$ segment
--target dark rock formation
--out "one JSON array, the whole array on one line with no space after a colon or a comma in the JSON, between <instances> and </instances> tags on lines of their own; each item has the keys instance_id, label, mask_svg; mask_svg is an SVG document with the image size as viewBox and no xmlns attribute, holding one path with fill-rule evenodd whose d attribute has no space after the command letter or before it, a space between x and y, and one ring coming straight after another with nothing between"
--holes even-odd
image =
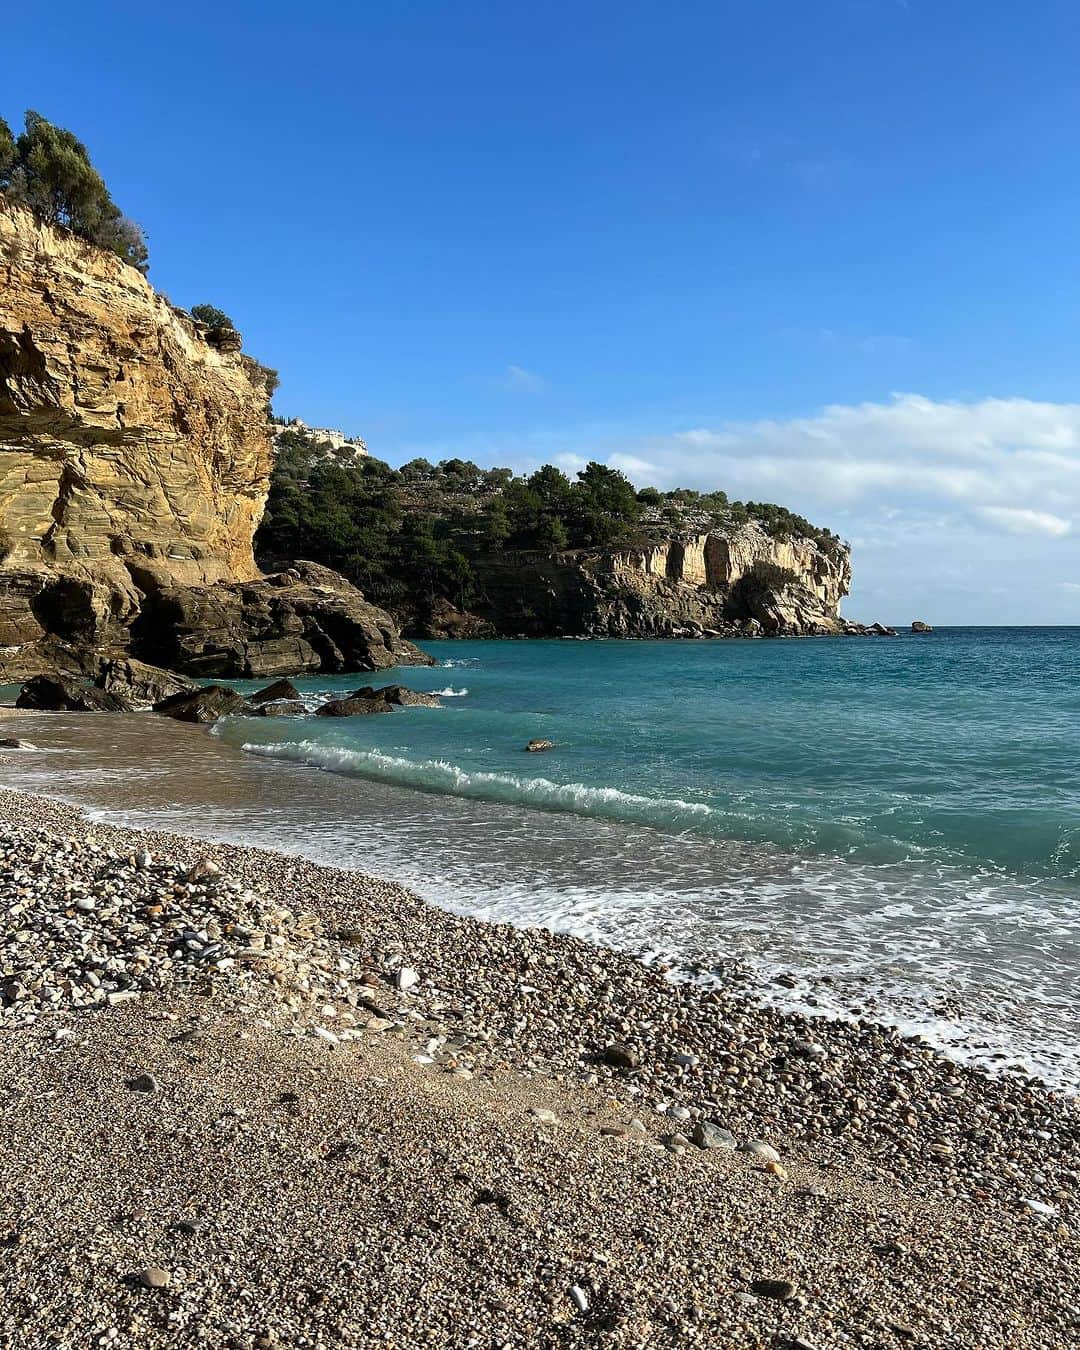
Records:
<instances>
[{"instance_id":1,"label":"dark rock formation","mask_svg":"<svg viewBox=\"0 0 1080 1350\"><path fill-rule=\"evenodd\" d=\"M930 633L934 631L932 626L920 620L914 620L911 625L911 631L914 633Z\"/></svg>"},{"instance_id":2,"label":"dark rock formation","mask_svg":"<svg viewBox=\"0 0 1080 1350\"><path fill-rule=\"evenodd\" d=\"M221 685L209 685L195 690L176 694L154 705L154 711L181 721L205 724L211 723L226 715L235 715L248 711L249 706L243 696L233 690Z\"/></svg>"},{"instance_id":3,"label":"dark rock formation","mask_svg":"<svg viewBox=\"0 0 1080 1350\"><path fill-rule=\"evenodd\" d=\"M132 631L134 649L144 658L188 674L204 677L258 678L310 672L332 673L383 669L402 664L433 664L433 660L401 637L390 615L365 601L363 594L336 573L312 563L298 563L293 570L249 582L220 584L210 587L163 587L147 597Z\"/></svg>"},{"instance_id":4,"label":"dark rock formation","mask_svg":"<svg viewBox=\"0 0 1080 1350\"><path fill-rule=\"evenodd\" d=\"M113 712L130 711L135 705L131 700L117 693L81 684L76 679L41 674L33 677L24 684L16 700L16 707L39 711L94 711Z\"/></svg>"},{"instance_id":5,"label":"dark rock formation","mask_svg":"<svg viewBox=\"0 0 1080 1350\"><path fill-rule=\"evenodd\" d=\"M342 717L388 713L392 711L391 705L384 700L373 698L360 698L353 696L342 699L332 700L317 708L317 715L327 717Z\"/></svg>"},{"instance_id":6,"label":"dark rock formation","mask_svg":"<svg viewBox=\"0 0 1080 1350\"><path fill-rule=\"evenodd\" d=\"M349 696L356 699L374 699L398 706L410 706L441 707L441 702L437 695L412 690L398 684L376 688L365 686L355 691Z\"/></svg>"},{"instance_id":7,"label":"dark rock formation","mask_svg":"<svg viewBox=\"0 0 1080 1350\"><path fill-rule=\"evenodd\" d=\"M192 691L195 687L191 681L168 671L133 659L125 658L104 661L95 683L98 688L118 695L134 705L143 706L153 706L174 695Z\"/></svg>"},{"instance_id":8,"label":"dark rock formation","mask_svg":"<svg viewBox=\"0 0 1080 1350\"><path fill-rule=\"evenodd\" d=\"M541 738L537 738L529 741L525 747L526 751L532 753L544 752L554 748L554 743L547 739Z\"/></svg>"},{"instance_id":9,"label":"dark rock formation","mask_svg":"<svg viewBox=\"0 0 1080 1350\"><path fill-rule=\"evenodd\" d=\"M495 625L490 621L466 610L459 609L445 599L438 597L432 605L425 607L414 604L405 606L394 613L403 631L421 639L448 639L463 640L492 638L499 635Z\"/></svg>"},{"instance_id":10,"label":"dark rock formation","mask_svg":"<svg viewBox=\"0 0 1080 1350\"><path fill-rule=\"evenodd\" d=\"M252 704L258 706L281 701L299 701L300 693L288 679L280 679L250 695L248 701Z\"/></svg>"},{"instance_id":11,"label":"dark rock formation","mask_svg":"<svg viewBox=\"0 0 1080 1350\"><path fill-rule=\"evenodd\" d=\"M306 715L307 709L304 703L298 700L281 699L262 703L253 706L252 710L255 715L269 717L286 717Z\"/></svg>"}]
</instances>

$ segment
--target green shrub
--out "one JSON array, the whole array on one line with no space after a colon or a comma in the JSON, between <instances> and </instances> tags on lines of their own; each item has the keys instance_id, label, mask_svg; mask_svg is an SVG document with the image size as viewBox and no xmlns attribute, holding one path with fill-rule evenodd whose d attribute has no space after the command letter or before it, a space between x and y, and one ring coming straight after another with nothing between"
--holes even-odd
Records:
<instances>
[{"instance_id":1,"label":"green shrub","mask_svg":"<svg viewBox=\"0 0 1080 1350\"><path fill-rule=\"evenodd\" d=\"M149 259L146 241L140 226L123 215L111 197L101 176L92 164L87 147L69 131L54 125L30 109L25 115L23 132L15 139L7 123L0 119L0 189L14 202L26 206L47 223L63 228L113 252L145 273Z\"/></svg>"},{"instance_id":2,"label":"green shrub","mask_svg":"<svg viewBox=\"0 0 1080 1350\"><path fill-rule=\"evenodd\" d=\"M220 309L212 305L204 303L193 306L190 311L191 317L204 327L211 330L218 329L235 330L235 326L231 318Z\"/></svg>"}]
</instances>

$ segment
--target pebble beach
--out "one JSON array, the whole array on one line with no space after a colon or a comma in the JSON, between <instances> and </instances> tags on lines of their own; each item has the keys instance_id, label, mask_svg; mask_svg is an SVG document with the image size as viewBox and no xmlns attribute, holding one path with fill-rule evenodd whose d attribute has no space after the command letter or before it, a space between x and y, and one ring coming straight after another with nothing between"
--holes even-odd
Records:
<instances>
[{"instance_id":1,"label":"pebble beach","mask_svg":"<svg viewBox=\"0 0 1080 1350\"><path fill-rule=\"evenodd\" d=\"M393 883L271 852L107 825L42 796L0 791L0 897L0 1344L7 1346L432 1346L1061 1347L1080 1337L1080 1245L1076 1238L1080 1124L1076 1102L1031 1080L961 1066L890 1027L812 1019L756 1005L740 986L705 988L574 938L480 922L438 910Z\"/></svg>"}]
</instances>

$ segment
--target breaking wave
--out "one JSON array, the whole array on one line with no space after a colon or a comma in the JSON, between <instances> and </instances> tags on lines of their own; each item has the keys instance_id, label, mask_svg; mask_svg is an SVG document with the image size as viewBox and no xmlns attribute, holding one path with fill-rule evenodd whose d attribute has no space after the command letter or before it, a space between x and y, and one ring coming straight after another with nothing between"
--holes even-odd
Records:
<instances>
[{"instance_id":1,"label":"breaking wave","mask_svg":"<svg viewBox=\"0 0 1080 1350\"><path fill-rule=\"evenodd\" d=\"M445 760L413 760L376 751L350 749L309 741L264 744L245 742L242 748L248 753L304 764L343 774L374 779L419 790L662 827L689 827L714 815L708 805L674 798L657 798L624 792L614 787L596 787L580 783L562 784L543 778L528 778L492 772L469 772Z\"/></svg>"},{"instance_id":2,"label":"breaking wave","mask_svg":"<svg viewBox=\"0 0 1080 1350\"><path fill-rule=\"evenodd\" d=\"M437 689L429 691L435 695L443 697L463 697L467 695L469 691L467 687L456 689L452 687L447 687L442 689Z\"/></svg>"}]
</instances>

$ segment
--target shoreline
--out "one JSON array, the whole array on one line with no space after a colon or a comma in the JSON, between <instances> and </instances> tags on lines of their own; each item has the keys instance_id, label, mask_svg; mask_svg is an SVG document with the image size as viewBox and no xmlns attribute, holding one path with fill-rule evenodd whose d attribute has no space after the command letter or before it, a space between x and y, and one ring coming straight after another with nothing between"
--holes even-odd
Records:
<instances>
[{"instance_id":1,"label":"shoreline","mask_svg":"<svg viewBox=\"0 0 1080 1350\"><path fill-rule=\"evenodd\" d=\"M988 1076L879 1027L813 1019L754 1004L741 989L677 984L630 956L542 930L491 924L438 909L394 883L258 849L106 824L54 799L3 790L0 795L4 840L43 830L33 851L55 858L60 837L92 838L123 856L149 855L187 867L204 857L268 903L316 915L326 960L360 961L361 977L289 1010L283 1025L272 982L253 978L240 994L211 974L214 1000L206 1005L170 979L129 1001L74 1012L64 1005L2 1038L9 1065L76 1020L75 1035L50 1044L50 1064L112 1054L161 1003L178 1019L203 1018L211 1035L247 1037L274 1063L302 1073L330 1058L341 1092L382 1093L376 1082L390 1073L414 1111L436 1083L441 1120L471 1137L477 1093L489 1114L520 1107L504 1125L530 1185L539 1185L572 1137L590 1157L585 1174L569 1171L571 1190L596 1172L624 1177L595 1209L594 1222L606 1231L623 1212L662 1194L725 1254L710 1271L709 1317L642 1338L643 1319L653 1327L661 1289L704 1298L686 1261L658 1260L650 1310L616 1318L604 1344L706 1344L723 1330L724 1344L798 1344L943 1344L925 1320L929 1306L952 1327L948 1345L1066 1345L1078 1296L1076 1238L1080 1118L1074 1102L1023 1080ZM620 1268L628 1281L642 1254L632 1241L590 1286L567 1285L541 1315L536 1303L511 1344L592 1344L596 1309ZM881 1306L872 1341L850 1323L843 1263L869 1261L859 1296ZM897 1300L898 1264L919 1284L924 1309L909 1308L903 1331L889 1331L886 1312ZM903 1252L886 1260L865 1245L870 1213L904 1228ZM843 1259L835 1270L820 1252L820 1216L807 1220L825 1194ZM742 1203L773 1217L761 1233L722 1217ZM807 1292L780 1299L750 1291L755 1279L788 1280ZM1022 1249L1027 1292L1008 1291L1003 1265ZM742 1276L733 1275L730 1258L748 1244L758 1255ZM779 1224L794 1246L773 1250L769 1232ZM353 1331L328 1344L376 1344ZM997 1267L995 1289L971 1290ZM500 1248L487 1217L481 1242ZM420 978L402 991L401 965ZM27 1142L8 1139L15 1157L26 1156ZM942 1300L959 1299L962 1313L941 1311ZM1049 1281L1046 1297L1031 1293L1036 1278ZM543 1162L530 1156L543 1138Z\"/></svg>"},{"instance_id":2,"label":"shoreline","mask_svg":"<svg viewBox=\"0 0 1080 1350\"><path fill-rule=\"evenodd\" d=\"M169 830L174 822L203 818L203 838L279 851L333 866L354 868L357 850L373 875L412 888L434 907L521 927L537 926L570 933L595 946L614 949L646 964L666 962L674 978L724 986L737 982L745 996L816 1021L870 1022L898 1028L902 1035L919 1037L958 1063L1062 1093L1080 1103L1079 1067L1067 1041L1044 1038L1036 1021L1019 1024L1028 1037L1017 1042L1014 1025L998 1021L995 1005L944 989L926 994L862 977L858 969L800 962L798 951L775 956L769 942L726 942L719 962L709 958L709 948L665 945L648 930L618 929L601 914L530 905L522 896L471 883L471 872L488 866L467 834L479 824L470 803L488 812L498 800L465 792L436 792L439 810L452 812L441 824L449 838L464 829L463 844L450 862L429 830L418 834L410 823L431 790L410 781L352 772L305 757L278 756L271 747L238 745L206 728L154 717L141 725L146 737L132 731L142 713L101 721L83 714L59 714L0 707L0 717L17 714L49 768L14 773L12 787L47 794L56 778L73 772L77 786L57 798L113 824ZM585 859L583 823L589 821L588 850L624 847L615 838L624 831L645 830L637 846L651 848L648 836L669 837L651 822L551 808L531 801L514 804L520 829L543 829L546 815L574 824L578 862ZM571 881L565 868L535 871L541 885L548 876L556 894ZM623 873L616 884L625 902L638 880ZM84 734L96 725L116 732L103 740ZM725 864L742 844L728 840ZM511 871L519 892L523 882L520 868ZM377 805L369 812L364 805L374 792ZM300 799L305 810L283 805ZM704 872L696 884L710 884Z\"/></svg>"}]
</instances>

